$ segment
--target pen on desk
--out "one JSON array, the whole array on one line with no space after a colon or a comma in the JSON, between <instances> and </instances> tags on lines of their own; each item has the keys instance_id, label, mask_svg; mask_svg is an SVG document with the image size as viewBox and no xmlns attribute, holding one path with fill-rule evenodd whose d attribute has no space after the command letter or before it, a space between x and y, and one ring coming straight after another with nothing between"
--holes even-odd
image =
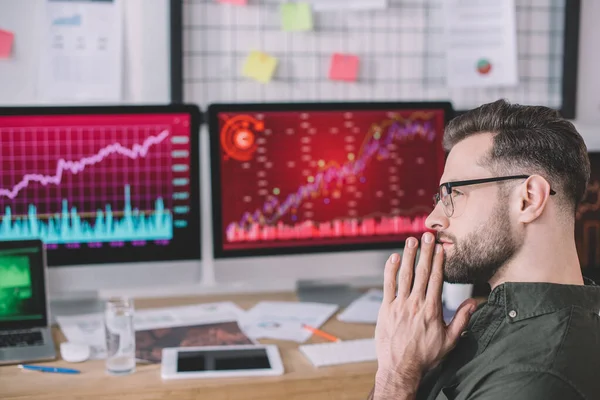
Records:
<instances>
[{"instance_id":1,"label":"pen on desk","mask_svg":"<svg viewBox=\"0 0 600 400\"><path fill-rule=\"evenodd\" d=\"M316 335L320 336L331 341L336 342L342 341L338 338L332 335L313 327L305 324L301 325L306 329L312 332Z\"/></svg>"},{"instance_id":2,"label":"pen on desk","mask_svg":"<svg viewBox=\"0 0 600 400\"><path fill-rule=\"evenodd\" d=\"M56 373L71 374L78 374L81 372L78 370L66 368L54 367L43 366L31 365L26 365L22 364L18 366L18 367L22 369L29 370L44 372Z\"/></svg>"}]
</instances>

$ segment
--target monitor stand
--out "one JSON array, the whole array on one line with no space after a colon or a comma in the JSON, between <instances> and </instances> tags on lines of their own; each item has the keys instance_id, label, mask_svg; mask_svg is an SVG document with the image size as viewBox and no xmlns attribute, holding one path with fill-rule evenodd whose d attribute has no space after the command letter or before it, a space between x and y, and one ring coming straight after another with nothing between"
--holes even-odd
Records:
<instances>
[{"instance_id":1,"label":"monitor stand","mask_svg":"<svg viewBox=\"0 0 600 400\"><path fill-rule=\"evenodd\" d=\"M330 304L337 304L340 308L344 308L363 294L362 289L372 287L381 287L383 282L382 276L364 276L362 277L336 278L312 280L299 280L296 284L296 293L299 301L306 302L314 302Z\"/></svg>"},{"instance_id":2,"label":"monitor stand","mask_svg":"<svg viewBox=\"0 0 600 400\"><path fill-rule=\"evenodd\" d=\"M56 324L56 316L67 316L85 314L100 313L104 311L105 301L101 299L96 291L87 291L83 292L70 292L50 295L50 308L51 324Z\"/></svg>"}]
</instances>

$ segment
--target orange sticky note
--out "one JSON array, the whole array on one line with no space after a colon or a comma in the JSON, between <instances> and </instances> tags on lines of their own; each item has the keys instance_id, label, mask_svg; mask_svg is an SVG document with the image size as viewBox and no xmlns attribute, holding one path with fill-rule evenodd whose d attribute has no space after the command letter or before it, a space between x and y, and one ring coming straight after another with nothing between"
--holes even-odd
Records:
<instances>
[{"instance_id":1,"label":"orange sticky note","mask_svg":"<svg viewBox=\"0 0 600 400\"><path fill-rule=\"evenodd\" d=\"M357 81L360 61L359 57L355 55L349 54L334 53L331 58L329 74L329 79L333 80L353 82Z\"/></svg>"},{"instance_id":2,"label":"orange sticky note","mask_svg":"<svg viewBox=\"0 0 600 400\"><path fill-rule=\"evenodd\" d=\"M242 73L246 77L251 78L263 83L268 83L272 78L278 63L278 60L274 57L268 54L258 51L252 51L245 60Z\"/></svg>"},{"instance_id":3,"label":"orange sticky note","mask_svg":"<svg viewBox=\"0 0 600 400\"><path fill-rule=\"evenodd\" d=\"M8 31L0 29L0 59L6 59L11 57L12 47L14 39L14 34Z\"/></svg>"},{"instance_id":4,"label":"orange sticky note","mask_svg":"<svg viewBox=\"0 0 600 400\"><path fill-rule=\"evenodd\" d=\"M216 0L220 3L224 3L238 5L247 5L247 0Z\"/></svg>"}]
</instances>

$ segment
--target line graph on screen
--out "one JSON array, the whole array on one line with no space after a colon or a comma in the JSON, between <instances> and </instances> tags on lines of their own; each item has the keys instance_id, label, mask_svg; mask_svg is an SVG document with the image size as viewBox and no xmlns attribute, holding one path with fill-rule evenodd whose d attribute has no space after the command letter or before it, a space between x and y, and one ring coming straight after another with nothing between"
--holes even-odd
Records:
<instances>
[{"instance_id":1,"label":"line graph on screen","mask_svg":"<svg viewBox=\"0 0 600 400\"><path fill-rule=\"evenodd\" d=\"M163 126L115 126L73 126L0 128L0 137L2 141L0 183L0 238L20 239L41 238L48 244L78 245L84 243L99 247L102 242L118 242L169 241L173 236L172 197L172 172L187 168L185 163L179 164L170 161L179 151L171 148L177 137L170 138L170 131Z\"/></svg>"},{"instance_id":2,"label":"line graph on screen","mask_svg":"<svg viewBox=\"0 0 600 400\"><path fill-rule=\"evenodd\" d=\"M438 166L425 160L439 160L440 116L435 112L386 113L373 111L364 113L273 113L222 115L220 132L223 175L223 198L227 206L223 208L223 239L229 248L244 248L261 243L276 246L291 242L323 240L346 241L382 240L385 236L394 241L400 236L426 231L425 219L431 208L431 202L427 196L437 182ZM252 174L257 178L255 187L248 183Z\"/></svg>"}]
</instances>

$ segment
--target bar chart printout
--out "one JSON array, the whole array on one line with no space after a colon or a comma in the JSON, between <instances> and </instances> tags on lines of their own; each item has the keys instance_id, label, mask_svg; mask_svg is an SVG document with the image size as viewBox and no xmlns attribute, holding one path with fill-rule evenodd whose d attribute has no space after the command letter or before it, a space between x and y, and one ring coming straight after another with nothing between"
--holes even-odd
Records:
<instances>
[{"instance_id":1,"label":"bar chart printout","mask_svg":"<svg viewBox=\"0 0 600 400\"><path fill-rule=\"evenodd\" d=\"M48 249L49 264L69 264L69 260L85 263L102 258L107 248L112 250L112 256L124 254L122 261L133 259L142 254L157 256L162 250L184 247L181 242L190 226L190 121L188 115L156 115L117 114L119 115L0 116L0 240L41 238Z\"/></svg>"},{"instance_id":2,"label":"bar chart printout","mask_svg":"<svg viewBox=\"0 0 600 400\"><path fill-rule=\"evenodd\" d=\"M418 235L426 231L425 220L432 209L432 195L438 187L444 161L444 153L441 142L444 128L444 110L402 110L223 112L219 113L220 166L221 240L223 250L244 250L337 245L363 245L401 242L411 235Z\"/></svg>"}]
</instances>

